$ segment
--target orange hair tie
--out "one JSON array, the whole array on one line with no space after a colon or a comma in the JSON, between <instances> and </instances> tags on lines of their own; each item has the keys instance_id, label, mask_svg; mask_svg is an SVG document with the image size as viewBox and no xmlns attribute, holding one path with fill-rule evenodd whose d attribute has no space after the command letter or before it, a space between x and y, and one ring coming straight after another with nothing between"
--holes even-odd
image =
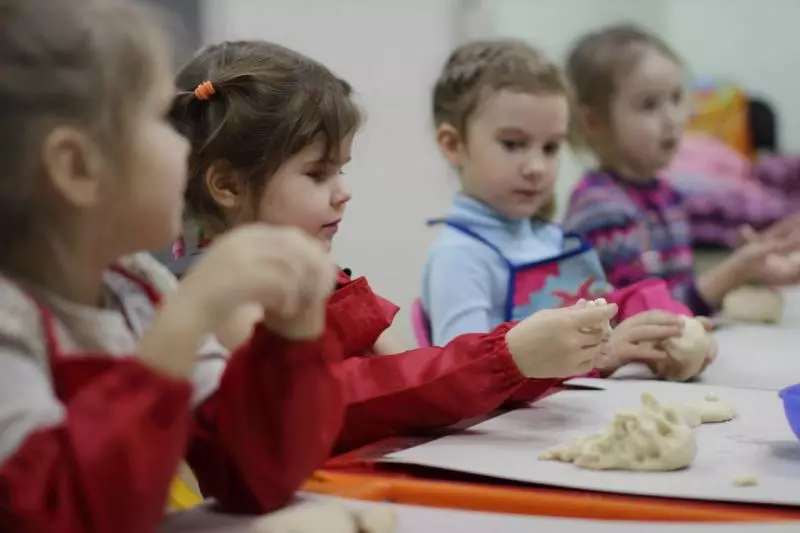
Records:
<instances>
[{"instance_id":1,"label":"orange hair tie","mask_svg":"<svg viewBox=\"0 0 800 533\"><path fill-rule=\"evenodd\" d=\"M216 92L215 88L211 81L207 80L199 84L194 90L194 94L197 99L202 101L209 100L211 96L215 94Z\"/></svg>"}]
</instances>

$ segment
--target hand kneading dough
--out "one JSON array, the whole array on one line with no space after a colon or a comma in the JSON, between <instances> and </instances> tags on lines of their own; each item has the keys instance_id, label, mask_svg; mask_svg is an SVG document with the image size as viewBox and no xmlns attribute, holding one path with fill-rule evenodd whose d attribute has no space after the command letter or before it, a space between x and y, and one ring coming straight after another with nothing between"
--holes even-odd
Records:
<instances>
[{"instance_id":1,"label":"hand kneading dough","mask_svg":"<svg viewBox=\"0 0 800 533\"><path fill-rule=\"evenodd\" d=\"M667 354L667 358L662 361L656 361L651 364L656 375L660 378L672 381L686 381L696 376L700 371L711 348L712 338L700 321L694 318L683 316L684 326L681 337L667 339L660 346Z\"/></svg>"},{"instance_id":2,"label":"hand kneading dough","mask_svg":"<svg viewBox=\"0 0 800 533\"><path fill-rule=\"evenodd\" d=\"M732 321L755 323L775 323L781 320L784 305L781 293L768 287L750 286L745 286L730 292L724 297L722 304L722 312L724 317Z\"/></svg>"},{"instance_id":3,"label":"hand kneading dough","mask_svg":"<svg viewBox=\"0 0 800 533\"><path fill-rule=\"evenodd\" d=\"M251 528L251 533L359 533L358 526L354 517L349 510L341 506L329 503L309 503L295 506L273 513L258 520Z\"/></svg>"},{"instance_id":4,"label":"hand kneading dough","mask_svg":"<svg viewBox=\"0 0 800 533\"><path fill-rule=\"evenodd\" d=\"M594 434L578 438L569 444L556 447L542 453L539 459L572 462L581 468L600 470L607 469L653 471L671 471L688 467L693 461L697 452L696 442L692 431L673 409L663 407L649 394L645 392L642 396L643 409L633 412L618 412L609 428Z\"/></svg>"}]
</instances>

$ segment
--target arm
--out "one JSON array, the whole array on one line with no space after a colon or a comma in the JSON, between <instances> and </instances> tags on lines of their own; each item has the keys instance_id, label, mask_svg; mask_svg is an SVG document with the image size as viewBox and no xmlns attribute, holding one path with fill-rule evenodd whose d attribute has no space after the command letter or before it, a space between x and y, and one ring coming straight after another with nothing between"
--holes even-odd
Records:
<instances>
[{"instance_id":1,"label":"arm","mask_svg":"<svg viewBox=\"0 0 800 533\"><path fill-rule=\"evenodd\" d=\"M345 424L336 447L337 452L344 452L383 438L407 432L445 427L465 419L488 413L497 408L527 382L534 383L539 395L560 380L526 380L519 371L508 350L504 336L512 324L503 324L489 334L471 334L460 336L443 348L425 348L382 357L352 357L342 362L342 377L347 405Z\"/></svg>"},{"instance_id":2,"label":"arm","mask_svg":"<svg viewBox=\"0 0 800 533\"><path fill-rule=\"evenodd\" d=\"M492 306L490 268L487 259L478 255L474 249L451 246L440 250L429 260L425 290L426 296L425 305L431 327L433 345L444 345L460 335L470 333L485 333L491 330L489 315Z\"/></svg>"},{"instance_id":3,"label":"arm","mask_svg":"<svg viewBox=\"0 0 800 533\"><path fill-rule=\"evenodd\" d=\"M98 379L88 385L65 405L61 404L52 391L48 376L19 345L6 344L0 353L0 503L0 530L9 531L76 533L80 532L115 533L154 531L161 521L170 483L178 467L188 435L190 384L155 372L134 359L122 359Z\"/></svg>"},{"instance_id":4,"label":"arm","mask_svg":"<svg viewBox=\"0 0 800 533\"><path fill-rule=\"evenodd\" d=\"M320 340L305 342L291 342L283 340L259 325L251 338L231 355L217 390L198 410L188 458L205 496L217 499L225 511L244 513L270 512L288 503L304 480L327 459L340 428L343 415L342 389L333 367L341 358L341 345L330 328Z\"/></svg>"}]
</instances>

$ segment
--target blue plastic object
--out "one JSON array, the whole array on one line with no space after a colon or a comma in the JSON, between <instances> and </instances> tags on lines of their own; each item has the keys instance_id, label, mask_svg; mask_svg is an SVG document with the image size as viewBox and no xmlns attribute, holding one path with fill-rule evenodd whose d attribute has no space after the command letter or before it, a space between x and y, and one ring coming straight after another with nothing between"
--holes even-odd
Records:
<instances>
[{"instance_id":1,"label":"blue plastic object","mask_svg":"<svg viewBox=\"0 0 800 533\"><path fill-rule=\"evenodd\" d=\"M800 383L786 388L780 391L779 395L783 401L785 411L788 422L798 439L800 439Z\"/></svg>"}]
</instances>

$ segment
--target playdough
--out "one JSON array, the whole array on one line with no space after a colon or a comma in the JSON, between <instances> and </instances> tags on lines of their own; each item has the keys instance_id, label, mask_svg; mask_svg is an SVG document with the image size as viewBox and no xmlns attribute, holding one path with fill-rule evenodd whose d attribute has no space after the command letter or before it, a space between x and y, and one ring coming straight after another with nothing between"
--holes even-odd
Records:
<instances>
[{"instance_id":1,"label":"playdough","mask_svg":"<svg viewBox=\"0 0 800 533\"><path fill-rule=\"evenodd\" d=\"M724 298L722 304L722 313L726 319L737 322L754 323L775 323L781 320L784 305L783 298L780 292L769 287L749 286L744 286L727 294Z\"/></svg>"}]
</instances>

